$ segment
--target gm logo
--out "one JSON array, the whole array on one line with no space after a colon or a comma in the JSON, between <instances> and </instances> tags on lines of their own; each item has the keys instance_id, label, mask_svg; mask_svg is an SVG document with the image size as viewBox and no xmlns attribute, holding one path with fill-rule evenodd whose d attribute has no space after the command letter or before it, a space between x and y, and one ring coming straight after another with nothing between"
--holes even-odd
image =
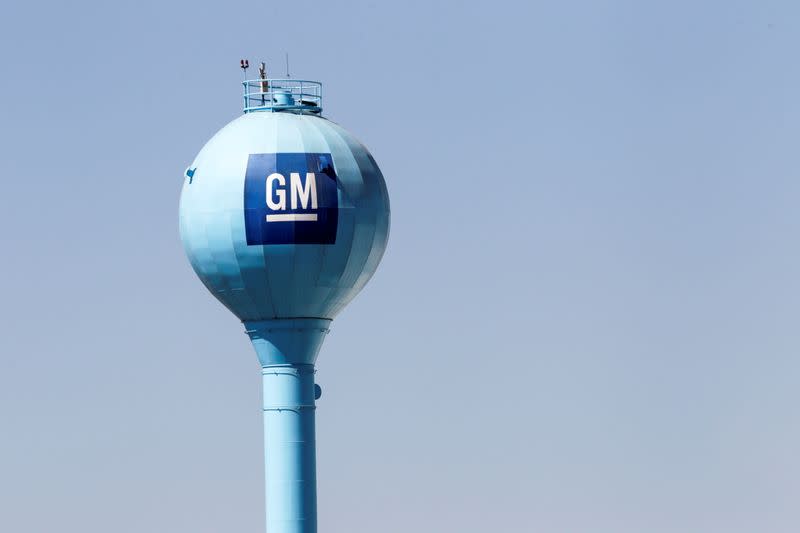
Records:
<instances>
[{"instance_id":1,"label":"gm logo","mask_svg":"<svg viewBox=\"0 0 800 533\"><path fill-rule=\"evenodd\" d=\"M246 237L248 245L283 244L335 244L338 220L338 203L337 180L330 153L274 153L270 154L250 154L245 177L244 204Z\"/></svg>"}]
</instances>

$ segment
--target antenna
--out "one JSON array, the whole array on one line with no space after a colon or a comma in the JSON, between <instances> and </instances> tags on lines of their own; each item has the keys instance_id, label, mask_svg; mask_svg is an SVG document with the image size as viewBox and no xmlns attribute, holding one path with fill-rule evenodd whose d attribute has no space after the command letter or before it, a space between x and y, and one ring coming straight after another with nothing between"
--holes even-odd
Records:
<instances>
[{"instance_id":1,"label":"antenna","mask_svg":"<svg viewBox=\"0 0 800 533\"><path fill-rule=\"evenodd\" d=\"M285 53L286 71L286 77L288 78L292 77L290 76L289 63L289 56L288 52Z\"/></svg>"},{"instance_id":2,"label":"antenna","mask_svg":"<svg viewBox=\"0 0 800 533\"><path fill-rule=\"evenodd\" d=\"M261 91L261 100L262 106L265 105L265 95L269 90L269 85L267 81L266 65L262 61L259 66L259 74L261 81L260 85Z\"/></svg>"}]
</instances>

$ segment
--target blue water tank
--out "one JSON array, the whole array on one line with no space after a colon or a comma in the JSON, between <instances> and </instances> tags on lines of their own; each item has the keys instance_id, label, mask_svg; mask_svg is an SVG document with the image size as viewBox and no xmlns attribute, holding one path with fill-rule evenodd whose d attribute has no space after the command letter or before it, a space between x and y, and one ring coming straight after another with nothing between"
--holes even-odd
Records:
<instances>
[{"instance_id":1,"label":"blue water tank","mask_svg":"<svg viewBox=\"0 0 800 533\"><path fill-rule=\"evenodd\" d=\"M368 150L341 126L314 114L266 111L246 113L222 128L202 149L188 169L180 200L180 230L185 250L193 268L210 292L244 322L279 318L312 317L331 319L357 294L375 272L387 244L390 217L388 193L381 171Z\"/></svg>"}]
</instances>

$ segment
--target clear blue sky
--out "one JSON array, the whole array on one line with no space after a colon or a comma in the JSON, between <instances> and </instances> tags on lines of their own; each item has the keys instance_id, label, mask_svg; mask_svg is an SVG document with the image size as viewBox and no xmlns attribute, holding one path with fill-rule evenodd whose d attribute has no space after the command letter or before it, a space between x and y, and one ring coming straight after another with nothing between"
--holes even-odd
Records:
<instances>
[{"instance_id":1,"label":"clear blue sky","mask_svg":"<svg viewBox=\"0 0 800 533\"><path fill-rule=\"evenodd\" d=\"M206 292L185 260L176 225L181 174L208 137L240 112L239 58L264 59L279 74L285 49L291 53L293 75L325 82L326 112L369 146L387 177L394 215L388 253L372 282L335 322L319 360L318 465L321 531L349 533L518 533L795 533L800 525L800 284L798 140L800 136L800 7L790 1L604 1L498 2L288 2L269 4L186 2L18 2L5 6L0 20L0 147L0 244L0 530L17 533L218 533L263 531L259 365L240 324Z\"/></svg>"}]
</instances>

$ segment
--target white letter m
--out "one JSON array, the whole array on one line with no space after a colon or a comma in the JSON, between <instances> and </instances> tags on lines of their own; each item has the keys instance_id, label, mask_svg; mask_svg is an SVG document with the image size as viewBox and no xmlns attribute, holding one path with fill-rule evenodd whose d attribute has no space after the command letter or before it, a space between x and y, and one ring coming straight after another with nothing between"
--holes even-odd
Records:
<instances>
[{"instance_id":1,"label":"white letter m","mask_svg":"<svg viewBox=\"0 0 800 533\"><path fill-rule=\"evenodd\" d=\"M304 186L301 182L299 173L294 172L290 174L291 196L291 207L293 210L297 209L297 201L299 196L302 209L308 209L309 198L311 205L311 209L317 210L317 194L315 173L307 172Z\"/></svg>"}]
</instances>

